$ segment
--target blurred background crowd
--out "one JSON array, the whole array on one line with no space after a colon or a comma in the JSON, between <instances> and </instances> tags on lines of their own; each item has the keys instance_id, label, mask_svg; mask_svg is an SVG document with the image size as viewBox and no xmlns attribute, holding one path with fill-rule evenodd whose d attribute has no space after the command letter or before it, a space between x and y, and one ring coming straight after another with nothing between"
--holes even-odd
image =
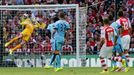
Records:
<instances>
[{"instance_id":1,"label":"blurred background crowd","mask_svg":"<svg viewBox=\"0 0 134 75\"><path fill-rule=\"evenodd\" d=\"M115 11L123 10L125 14L124 18L125 17L126 17L130 20L132 28L133 29L131 35L130 53L134 53L134 5L133 0L117 0L120 1L119 4L118 8L115 8L115 4L114 0L2 0L1 3L3 5L37 5L56 4L79 4L80 7L86 7L88 6L87 10L87 14L86 37L86 46L87 44L86 53L89 54L98 54L98 50L97 46L99 43L100 33L100 29L103 25L103 18L110 16L114 17L114 20L117 20L116 17ZM29 41L25 46L20 49L17 50L18 53L28 52L31 53L31 52L38 53L50 53L51 49L50 39L47 35L46 37L46 29L48 25L52 23L52 18L60 11L55 10L51 10L49 11L30 11L29 14L33 15L42 19L42 22L46 24L46 27L42 29L36 30L35 31ZM3 11L2 22L4 34L4 41L6 42L20 33L23 29L19 23L20 23L20 16L25 13L22 11ZM67 10L62 10L67 14L66 16L66 20L69 22L71 27L70 32L70 36L63 46L63 54L75 54L76 52L76 35L75 10L71 9ZM17 43L15 43L8 48L7 49L11 48Z\"/></svg>"}]
</instances>

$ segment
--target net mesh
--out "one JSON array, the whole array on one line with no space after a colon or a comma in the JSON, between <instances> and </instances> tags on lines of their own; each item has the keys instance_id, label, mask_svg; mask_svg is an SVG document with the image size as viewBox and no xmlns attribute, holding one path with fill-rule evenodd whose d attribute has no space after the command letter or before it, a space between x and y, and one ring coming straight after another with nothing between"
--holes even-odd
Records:
<instances>
[{"instance_id":1,"label":"net mesh","mask_svg":"<svg viewBox=\"0 0 134 75\"><path fill-rule=\"evenodd\" d=\"M80 10L80 19L79 23L80 21L79 26L79 44L80 50L79 48L80 52L80 58L86 58L86 32L87 18L87 7L81 7Z\"/></svg>"},{"instance_id":2,"label":"net mesh","mask_svg":"<svg viewBox=\"0 0 134 75\"><path fill-rule=\"evenodd\" d=\"M68 58L66 59L73 58L77 61L76 56L77 56L76 39L79 39L79 47L80 45L79 53L77 54L81 54L83 55L82 58L86 54L85 47L86 40L85 42L86 36L85 30L86 22L86 8L81 8L80 15L81 15L80 18L81 18L79 24L80 22L79 29L79 36L81 37L76 37L76 15L76 7L72 6L66 6L66 4L64 8L64 5L59 7L60 6L51 7L51 4L49 8L49 5L45 7L39 6L38 5L34 7L32 6L27 5L25 6L14 6L8 7L0 6L1 12L1 20L2 36L1 38L3 42L0 44L4 45L0 48L2 48L1 54L2 54L1 58L2 56L1 62L5 62L3 64L6 66L10 66L25 67L43 67L44 65L49 63L51 54L51 47L50 38L46 36L46 29L49 24L51 24L52 20L53 17L57 15L60 11L64 11L67 14L66 19L69 23L71 28L70 31L69 36L70 36L68 41L65 41L65 42L62 48L63 51L62 52L63 58ZM14 51L13 55L9 55L9 50L14 47L23 40L21 39L17 40L7 47L6 48L4 47L5 43L6 43L12 39L16 36L18 36L24 29L20 24L22 16L25 12L26 13L28 14L30 18L38 18L42 19L44 24L46 24L46 27L42 29L35 29L30 38L29 41L20 48L15 51ZM63 60L65 59L61 60L62 64L62 66L68 66L64 63L65 61ZM7 62L10 62L13 63L8 65ZM77 66L76 64L75 66Z\"/></svg>"}]
</instances>

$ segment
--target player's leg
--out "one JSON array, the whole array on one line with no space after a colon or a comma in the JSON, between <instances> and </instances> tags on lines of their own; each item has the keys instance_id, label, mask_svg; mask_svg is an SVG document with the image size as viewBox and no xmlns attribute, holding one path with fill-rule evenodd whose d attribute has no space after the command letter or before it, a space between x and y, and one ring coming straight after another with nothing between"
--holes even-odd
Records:
<instances>
[{"instance_id":1,"label":"player's leg","mask_svg":"<svg viewBox=\"0 0 134 75\"><path fill-rule=\"evenodd\" d=\"M123 41L126 43L123 48L124 48L124 53L126 57L128 63L129 63L130 59L129 52L130 40L131 36L130 38L130 35L127 35L126 38L128 40L124 41L126 40ZM128 65L128 66L129 66L130 65Z\"/></svg>"},{"instance_id":2,"label":"player's leg","mask_svg":"<svg viewBox=\"0 0 134 75\"><path fill-rule=\"evenodd\" d=\"M61 42L56 41L56 49L58 50L55 50L56 58L56 63L57 63L55 71L57 72L58 71L63 69L61 66L61 51L63 43Z\"/></svg>"},{"instance_id":3,"label":"player's leg","mask_svg":"<svg viewBox=\"0 0 134 75\"><path fill-rule=\"evenodd\" d=\"M20 32L20 35L15 37L5 44L5 48L6 47L12 43L20 38L22 38L22 34Z\"/></svg>"},{"instance_id":4,"label":"player's leg","mask_svg":"<svg viewBox=\"0 0 134 75\"><path fill-rule=\"evenodd\" d=\"M52 65L55 60L56 56L55 51L56 50L55 47L56 43L55 45L55 40L53 40L55 39L51 40L52 52L52 54L49 65L45 65L44 69L45 67L47 69L52 68Z\"/></svg>"},{"instance_id":5,"label":"player's leg","mask_svg":"<svg viewBox=\"0 0 134 75\"><path fill-rule=\"evenodd\" d=\"M114 46L112 52L112 57L115 57L116 55L116 46ZM116 64L116 61L112 60L111 59L112 65L112 67L118 66Z\"/></svg>"},{"instance_id":6,"label":"player's leg","mask_svg":"<svg viewBox=\"0 0 134 75\"><path fill-rule=\"evenodd\" d=\"M130 57L128 52L130 51L126 50L125 49L124 54L126 58L126 65L125 72L128 72L130 68L129 65Z\"/></svg>"},{"instance_id":7,"label":"player's leg","mask_svg":"<svg viewBox=\"0 0 134 75\"><path fill-rule=\"evenodd\" d=\"M125 57L123 48L121 44L119 44L119 51L118 52L122 59L122 63L123 67L126 67L127 63L128 65L127 61L126 57Z\"/></svg>"},{"instance_id":8,"label":"player's leg","mask_svg":"<svg viewBox=\"0 0 134 75\"><path fill-rule=\"evenodd\" d=\"M22 47L21 46L25 44L27 42L24 40L23 39L21 43L17 45L13 48L9 50L9 54L12 55L13 52L18 49Z\"/></svg>"},{"instance_id":9,"label":"player's leg","mask_svg":"<svg viewBox=\"0 0 134 75\"><path fill-rule=\"evenodd\" d=\"M111 58L112 61L121 62L122 64L122 66L123 64L125 68L126 64L126 61L125 56L121 53L117 56L115 56Z\"/></svg>"},{"instance_id":10,"label":"player's leg","mask_svg":"<svg viewBox=\"0 0 134 75\"><path fill-rule=\"evenodd\" d=\"M122 71L122 70L126 65L126 61L124 57L122 56L124 55L120 55L119 53L119 55L113 58L112 56L112 60L116 61L116 66L114 71ZM122 68L122 66L123 66L123 67Z\"/></svg>"},{"instance_id":11,"label":"player's leg","mask_svg":"<svg viewBox=\"0 0 134 75\"><path fill-rule=\"evenodd\" d=\"M49 65L45 65L44 68L47 69L52 68L53 67L53 63L55 60L56 56L57 55L53 52L51 57ZM55 68L55 65L54 66Z\"/></svg>"},{"instance_id":12,"label":"player's leg","mask_svg":"<svg viewBox=\"0 0 134 75\"><path fill-rule=\"evenodd\" d=\"M112 61L116 61L122 63L122 64L125 68L126 64L126 57L125 57L123 52L124 52L122 48L122 45L120 44L118 44L115 46L116 52L118 52L119 55L118 56L114 56L112 57Z\"/></svg>"},{"instance_id":13,"label":"player's leg","mask_svg":"<svg viewBox=\"0 0 134 75\"><path fill-rule=\"evenodd\" d=\"M101 57L100 55L100 59L101 65L103 69L103 71L99 73L103 73L108 72L107 66L105 61L104 57Z\"/></svg>"},{"instance_id":14,"label":"player's leg","mask_svg":"<svg viewBox=\"0 0 134 75\"><path fill-rule=\"evenodd\" d=\"M49 65L52 66L53 63L56 57L56 55L53 51L51 58Z\"/></svg>"},{"instance_id":15,"label":"player's leg","mask_svg":"<svg viewBox=\"0 0 134 75\"><path fill-rule=\"evenodd\" d=\"M125 71L126 73L129 69L129 64L128 64L130 59L129 52L130 39L130 35L125 35L127 36L123 36L121 40L122 40L124 52L124 54L127 60Z\"/></svg>"},{"instance_id":16,"label":"player's leg","mask_svg":"<svg viewBox=\"0 0 134 75\"><path fill-rule=\"evenodd\" d=\"M20 37L22 37L22 42L21 43L17 45L13 48L9 50L9 54L12 54L13 52L14 51L20 48L21 48L21 46L25 44L29 39L31 35L31 34L26 33L24 34L23 35L21 32Z\"/></svg>"},{"instance_id":17,"label":"player's leg","mask_svg":"<svg viewBox=\"0 0 134 75\"><path fill-rule=\"evenodd\" d=\"M129 51L128 50L124 50L124 54L127 60L128 64L130 60ZM126 64L128 68L130 66L127 64Z\"/></svg>"},{"instance_id":18,"label":"player's leg","mask_svg":"<svg viewBox=\"0 0 134 75\"><path fill-rule=\"evenodd\" d=\"M56 49L55 48L55 44L56 44L54 39L53 39L51 44L52 46L52 54L51 59L49 65L51 66L54 61L56 57L55 51Z\"/></svg>"},{"instance_id":19,"label":"player's leg","mask_svg":"<svg viewBox=\"0 0 134 75\"><path fill-rule=\"evenodd\" d=\"M110 58L112 65L112 69L111 70L112 72L117 70L118 69L117 62L115 60L111 60ZM112 51L112 57L116 57L116 47L115 45Z\"/></svg>"},{"instance_id":20,"label":"player's leg","mask_svg":"<svg viewBox=\"0 0 134 75\"><path fill-rule=\"evenodd\" d=\"M104 44L101 49L100 52L99 56L100 58L101 65L103 69L102 72L99 73L108 73L108 68L106 62L104 58L106 58L109 54L110 53L109 48L107 48L105 44ZM111 56L112 54L112 47L111 49Z\"/></svg>"}]
</instances>

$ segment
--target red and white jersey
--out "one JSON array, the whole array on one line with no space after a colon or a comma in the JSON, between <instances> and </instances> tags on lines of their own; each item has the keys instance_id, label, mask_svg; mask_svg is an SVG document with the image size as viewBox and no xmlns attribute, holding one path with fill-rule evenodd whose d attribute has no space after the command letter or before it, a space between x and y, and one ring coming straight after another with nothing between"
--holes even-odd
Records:
<instances>
[{"instance_id":1,"label":"red and white jersey","mask_svg":"<svg viewBox=\"0 0 134 75\"><path fill-rule=\"evenodd\" d=\"M131 25L129 19L125 18L121 17L123 18L119 18L116 22L118 24L123 28L123 32L122 32L121 36L129 35L129 28L131 28Z\"/></svg>"},{"instance_id":2,"label":"red and white jersey","mask_svg":"<svg viewBox=\"0 0 134 75\"><path fill-rule=\"evenodd\" d=\"M114 36L117 35L113 28L110 26L104 26L101 31L101 38L104 38L105 40L106 46L109 47L114 45L113 40Z\"/></svg>"}]
</instances>

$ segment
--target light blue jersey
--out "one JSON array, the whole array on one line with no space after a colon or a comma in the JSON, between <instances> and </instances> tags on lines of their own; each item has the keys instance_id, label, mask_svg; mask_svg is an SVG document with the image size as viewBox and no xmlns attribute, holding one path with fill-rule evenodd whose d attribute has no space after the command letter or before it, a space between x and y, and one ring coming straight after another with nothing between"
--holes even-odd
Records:
<instances>
[{"instance_id":1,"label":"light blue jersey","mask_svg":"<svg viewBox=\"0 0 134 75\"><path fill-rule=\"evenodd\" d=\"M55 43L55 48L56 50L60 50L61 51L62 50L62 46L64 43L64 39L66 30L70 28L70 26L68 22L64 20L60 20L56 22L55 21L54 29L55 27L56 31L54 35Z\"/></svg>"},{"instance_id":2,"label":"light blue jersey","mask_svg":"<svg viewBox=\"0 0 134 75\"><path fill-rule=\"evenodd\" d=\"M119 34L119 31L120 25L119 25L115 22L114 21L111 25L111 27L113 27L118 37L117 42L119 44L123 44L121 42L121 38Z\"/></svg>"},{"instance_id":3,"label":"light blue jersey","mask_svg":"<svg viewBox=\"0 0 134 75\"><path fill-rule=\"evenodd\" d=\"M48 25L47 30L49 30L51 34L51 36L54 29L54 23L52 23Z\"/></svg>"},{"instance_id":4,"label":"light blue jersey","mask_svg":"<svg viewBox=\"0 0 134 75\"><path fill-rule=\"evenodd\" d=\"M60 20L56 22L55 25L56 30L57 30L54 36L55 39L60 42L60 41L64 41L64 39L65 33L67 29L70 29L70 26L68 22L64 20Z\"/></svg>"},{"instance_id":5,"label":"light blue jersey","mask_svg":"<svg viewBox=\"0 0 134 75\"><path fill-rule=\"evenodd\" d=\"M122 45L121 38L119 34L119 28L122 27L115 22L114 21L111 25L111 27L113 27L116 33L118 38L117 39L117 43L116 41L117 45L114 47L113 51L117 51L116 50L120 53L123 52ZM113 41L114 41L114 40L113 39Z\"/></svg>"}]
</instances>

